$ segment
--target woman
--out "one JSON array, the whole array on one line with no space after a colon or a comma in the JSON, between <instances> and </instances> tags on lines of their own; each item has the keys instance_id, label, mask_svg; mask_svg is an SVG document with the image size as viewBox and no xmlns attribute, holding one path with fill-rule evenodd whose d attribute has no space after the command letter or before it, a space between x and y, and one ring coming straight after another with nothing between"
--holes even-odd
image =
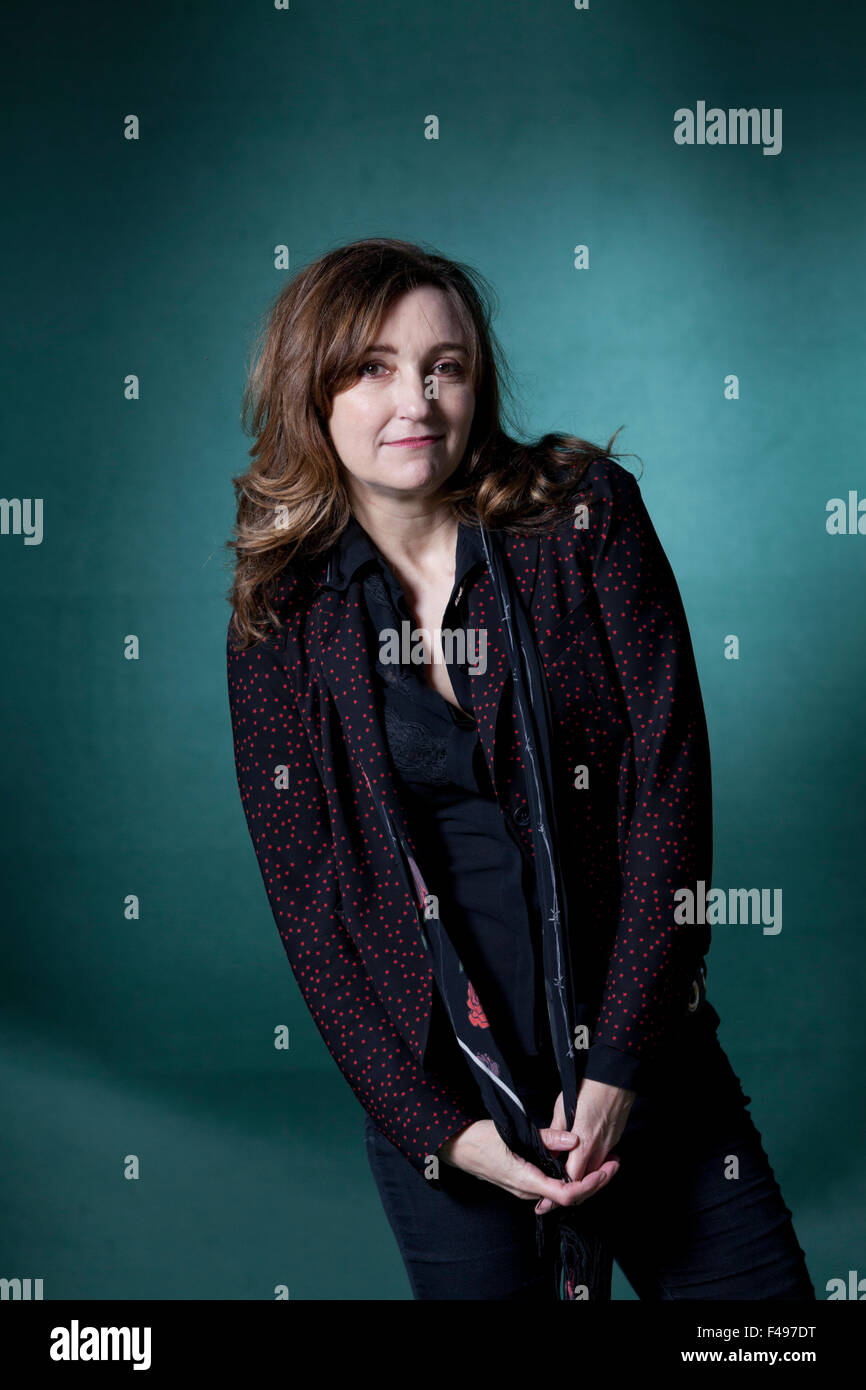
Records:
<instances>
[{"instance_id":1,"label":"woman","mask_svg":"<svg viewBox=\"0 0 866 1390\"><path fill-rule=\"evenodd\" d=\"M545 435L535 446L517 443L501 428L500 361L483 280L474 271L405 242L373 238L334 250L295 276L270 310L244 404L255 437L250 470L235 480L238 508L228 650L229 693L240 795L271 906L298 983L325 1042L365 1110L367 1156L416 1298L606 1299L614 1257L641 1298L815 1298L802 1253L741 1088L715 1036L719 1018L705 994L708 928L676 924L677 892L711 878L711 793L707 726L681 597L632 475L606 451L569 435Z\"/></svg>"}]
</instances>

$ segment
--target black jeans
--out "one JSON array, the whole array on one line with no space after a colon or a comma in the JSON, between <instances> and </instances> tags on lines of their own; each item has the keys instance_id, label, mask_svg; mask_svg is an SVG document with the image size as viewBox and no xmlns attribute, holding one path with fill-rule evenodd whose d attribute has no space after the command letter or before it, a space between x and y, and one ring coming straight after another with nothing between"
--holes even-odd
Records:
<instances>
[{"instance_id":1,"label":"black jeans","mask_svg":"<svg viewBox=\"0 0 866 1390\"><path fill-rule=\"evenodd\" d=\"M581 1217L603 1233L619 1266L640 1300L814 1300L816 1296L791 1219L748 1107L749 1101L715 1034L718 1013L706 1003L675 1040L657 1081L634 1101L624 1133L615 1148L622 1165L608 1186L582 1204ZM440 1190L435 1190L365 1116L366 1151L374 1179L416 1299L557 1300L551 1239L545 1239L542 1255L537 1254L534 1204L447 1164L440 1163Z\"/></svg>"}]
</instances>

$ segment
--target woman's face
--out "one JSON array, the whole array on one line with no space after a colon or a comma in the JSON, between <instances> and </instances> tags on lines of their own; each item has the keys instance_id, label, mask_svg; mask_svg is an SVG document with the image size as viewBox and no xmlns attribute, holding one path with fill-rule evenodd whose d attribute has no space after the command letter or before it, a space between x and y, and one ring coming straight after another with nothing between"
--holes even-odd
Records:
<instances>
[{"instance_id":1,"label":"woman's face","mask_svg":"<svg viewBox=\"0 0 866 1390\"><path fill-rule=\"evenodd\" d=\"M446 484L464 456L474 412L474 395L469 376L469 347L447 295L434 286L421 286L403 295L390 309L364 354L354 383L334 397L328 423L331 439L342 464L351 501L366 504L382 499L431 498Z\"/></svg>"}]
</instances>

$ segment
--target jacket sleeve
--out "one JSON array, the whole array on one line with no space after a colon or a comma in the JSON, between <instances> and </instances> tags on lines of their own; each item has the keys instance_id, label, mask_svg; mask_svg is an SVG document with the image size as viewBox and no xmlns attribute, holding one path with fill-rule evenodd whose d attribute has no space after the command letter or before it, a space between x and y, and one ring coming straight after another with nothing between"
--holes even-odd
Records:
<instances>
[{"instance_id":1,"label":"jacket sleeve","mask_svg":"<svg viewBox=\"0 0 866 1390\"><path fill-rule=\"evenodd\" d=\"M694 895L699 880L710 886L712 867L712 796L708 733L692 644L678 587L633 475L612 460L590 466L603 501L590 509L591 523L581 536L606 636L630 726L630 754L620 770L618 836L621 888L618 925L610 957L596 1029L587 1059L585 1076L641 1091L649 1067L668 1042L674 1024L685 1016L690 982L710 943L709 927L675 921L675 891L688 888Z\"/></svg>"},{"instance_id":2,"label":"jacket sleeve","mask_svg":"<svg viewBox=\"0 0 866 1390\"><path fill-rule=\"evenodd\" d=\"M270 637L242 653L233 645L231 624L227 646L228 691L238 786L245 816L271 909L298 986L329 1052L375 1125L422 1174L440 1145L482 1116L468 1113L449 1089L421 1067L388 1016L342 919L334 852L324 789L286 674L276 653L280 642Z\"/></svg>"}]
</instances>

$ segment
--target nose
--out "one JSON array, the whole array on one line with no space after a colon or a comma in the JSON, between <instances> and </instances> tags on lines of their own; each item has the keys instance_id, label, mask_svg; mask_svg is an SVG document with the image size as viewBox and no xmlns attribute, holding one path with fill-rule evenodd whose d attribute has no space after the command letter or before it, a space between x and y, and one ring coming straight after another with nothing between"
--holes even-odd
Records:
<instances>
[{"instance_id":1,"label":"nose","mask_svg":"<svg viewBox=\"0 0 866 1390\"><path fill-rule=\"evenodd\" d=\"M439 397L426 395L427 379L421 370L401 374L394 384L394 406L396 415L414 420L432 420L436 409L435 402Z\"/></svg>"}]
</instances>

